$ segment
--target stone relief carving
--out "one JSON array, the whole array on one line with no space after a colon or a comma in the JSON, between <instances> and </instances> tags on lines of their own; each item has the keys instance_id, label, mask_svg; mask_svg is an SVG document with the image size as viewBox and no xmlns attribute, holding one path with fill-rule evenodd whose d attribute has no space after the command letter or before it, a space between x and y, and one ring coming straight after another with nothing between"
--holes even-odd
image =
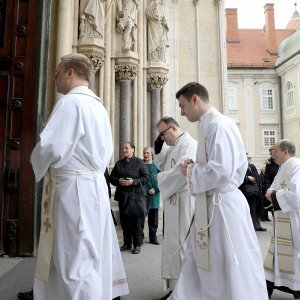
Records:
<instances>
[{"instance_id":1,"label":"stone relief carving","mask_svg":"<svg viewBox=\"0 0 300 300\"><path fill-rule=\"evenodd\" d=\"M104 63L104 53L100 53L100 52L98 53L81 53L83 54L89 59L92 65L92 71L96 73L103 65Z\"/></svg>"},{"instance_id":2,"label":"stone relief carving","mask_svg":"<svg viewBox=\"0 0 300 300\"><path fill-rule=\"evenodd\" d=\"M104 40L104 20L105 16L104 11L104 4L105 0L80 0L80 13L79 36L80 39L85 38L94 38Z\"/></svg>"},{"instance_id":3,"label":"stone relief carving","mask_svg":"<svg viewBox=\"0 0 300 300\"><path fill-rule=\"evenodd\" d=\"M166 62L166 50L168 46L169 48L167 34L169 30L165 16L164 7L163 9L162 0L150 0L145 12L147 18L148 24L148 61L157 61Z\"/></svg>"},{"instance_id":4,"label":"stone relief carving","mask_svg":"<svg viewBox=\"0 0 300 300\"><path fill-rule=\"evenodd\" d=\"M157 89L162 89L164 85L165 85L168 80L168 76L166 74L158 73L151 73L146 76L147 82L147 86L148 90Z\"/></svg>"},{"instance_id":5,"label":"stone relief carving","mask_svg":"<svg viewBox=\"0 0 300 300\"><path fill-rule=\"evenodd\" d=\"M125 51L131 50L135 41L135 29L137 25L137 15L139 3L139 0L119 0L117 4L117 29L121 34L122 32L122 49Z\"/></svg>"},{"instance_id":6,"label":"stone relief carving","mask_svg":"<svg viewBox=\"0 0 300 300\"><path fill-rule=\"evenodd\" d=\"M130 81L134 80L137 74L138 70L138 66L134 64L122 64L118 65L115 65L116 79L117 81L126 80L130 80Z\"/></svg>"}]
</instances>

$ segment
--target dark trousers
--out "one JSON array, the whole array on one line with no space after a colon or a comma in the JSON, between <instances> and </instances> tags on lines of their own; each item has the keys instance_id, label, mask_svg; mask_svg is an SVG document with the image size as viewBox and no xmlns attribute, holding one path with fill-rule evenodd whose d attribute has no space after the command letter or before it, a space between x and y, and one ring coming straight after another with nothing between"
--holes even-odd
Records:
<instances>
[{"instance_id":1,"label":"dark trousers","mask_svg":"<svg viewBox=\"0 0 300 300\"><path fill-rule=\"evenodd\" d=\"M259 221L257 200L259 200L255 197L246 197L247 200L249 205L251 218L252 218L253 225L255 229L260 228L261 226L260 221Z\"/></svg>"},{"instance_id":2,"label":"dark trousers","mask_svg":"<svg viewBox=\"0 0 300 300\"><path fill-rule=\"evenodd\" d=\"M157 239L156 232L157 234L158 224L158 213L159 209L150 209L148 213L148 218L149 236L149 240L152 241L156 241Z\"/></svg>"},{"instance_id":3,"label":"dark trousers","mask_svg":"<svg viewBox=\"0 0 300 300\"><path fill-rule=\"evenodd\" d=\"M137 246L141 246L143 235L143 228L144 218L133 218L125 215L120 212L120 220L123 231L123 234L124 244L129 245Z\"/></svg>"}]
</instances>

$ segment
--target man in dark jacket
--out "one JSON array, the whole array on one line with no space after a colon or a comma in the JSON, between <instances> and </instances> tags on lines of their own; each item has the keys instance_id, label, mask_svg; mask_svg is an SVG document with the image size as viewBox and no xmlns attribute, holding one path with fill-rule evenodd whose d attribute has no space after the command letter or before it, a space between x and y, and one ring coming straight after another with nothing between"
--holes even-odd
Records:
<instances>
[{"instance_id":1,"label":"man in dark jacket","mask_svg":"<svg viewBox=\"0 0 300 300\"><path fill-rule=\"evenodd\" d=\"M251 159L250 154L246 153L248 161L248 167L243 184L240 186L240 190L242 191L246 198L248 202L250 210L250 212L253 224L255 231L266 231L266 229L262 227L261 226L259 218L259 206L261 203L261 198L260 196L261 192L260 179L255 165L251 163ZM246 185L254 185L258 186L258 188L257 195L252 194L248 194L246 190Z\"/></svg>"},{"instance_id":2,"label":"man in dark jacket","mask_svg":"<svg viewBox=\"0 0 300 300\"><path fill-rule=\"evenodd\" d=\"M279 167L280 166L276 164L274 158L274 152L275 150L273 145L270 149L269 147L270 158L266 161L266 167L264 177L264 189L267 190L268 190L272 183L274 179L277 174ZM268 214L269 211L272 211L272 208L270 208L264 210L264 218L266 221L270 221ZM268 206L269 204L268 200L265 199L265 206Z\"/></svg>"}]
</instances>

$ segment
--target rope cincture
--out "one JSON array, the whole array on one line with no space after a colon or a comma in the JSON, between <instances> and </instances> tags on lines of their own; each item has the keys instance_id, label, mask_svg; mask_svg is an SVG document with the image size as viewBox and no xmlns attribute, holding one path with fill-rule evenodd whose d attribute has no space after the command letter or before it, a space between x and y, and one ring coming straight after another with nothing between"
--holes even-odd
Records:
<instances>
[{"instance_id":1,"label":"rope cincture","mask_svg":"<svg viewBox=\"0 0 300 300\"><path fill-rule=\"evenodd\" d=\"M196 229L201 232L203 232L207 230L211 225L213 221L214 217L215 207L219 205L220 212L223 220L232 250L235 264L239 266L239 263L233 244L225 218L222 208L222 198L220 193L218 192L219 193L214 193L213 196L212 200L213 202L213 206L211 215L210 220L208 224L205 228L200 228L197 222L196 218L194 218ZM174 257L180 249L188 238L189 238L191 234L190 229L185 239L184 240L177 249L174 254Z\"/></svg>"}]
</instances>

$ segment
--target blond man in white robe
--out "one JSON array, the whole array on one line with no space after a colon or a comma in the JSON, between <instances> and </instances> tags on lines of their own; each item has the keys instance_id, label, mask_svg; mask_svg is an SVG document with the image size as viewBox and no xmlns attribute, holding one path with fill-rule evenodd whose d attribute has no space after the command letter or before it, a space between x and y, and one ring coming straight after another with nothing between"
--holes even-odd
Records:
<instances>
[{"instance_id":1,"label":"blond man in white robe","mask_svg":"<svg viewBox=\"0 0 300 300\"><path fill-rule=\"evenodd\" d=\"M270 188L267 190L266 197L273 204L274 214L274 230L270 245L269 250L264 263L265 271L269 296L271 297L274 288L293 294L295 299L300 299L300 216L299 212L300 206L300 159L295 157L296 150L295 145L291 140L281 140L275 144L274 157L275 163L281 166Z\"/></svg>"},{"instance_id":2,"label":"blond man in white robe","mask_svg":"<svg viewBox=\"0 0 300 300\"><path fill-rule=\"evenodd\" d=\"M62 57L57 69L55 77L57 91L64 95L56 104L44 130L40 135L40 140L32 152L31 161L37 183L44 177L44 185L41 216L41 229L36 271L34 283L34 299L43 300L80 300L111 299L118 296L128 294L128 287L122 260L110 211L110 206L104 173L112 154L113 148L110 124L106 110L100 100L88 87L91 74L91 63L84 55L76 54L70 54Z\"/></svg>"},{"instance_id":3,"label":"blond man in white robe","mask_svg":"<svg viewBox=\"0 0 300 300\"><path fill-rule=\"evenodd\" d=\"M155 142L155 151L154 162L161 171L157 176L157 180L160 191L164 209L164 236L162 254L162 261L161 265L162 271L163 286L164 290L169 289L173 291L180 272L183 258L184 258L187 244L185 241L193 215L194 209L194 200L189 198L186 178L181 172L179 166L183 161L189 157L195 157L197 147L197 143L187 132L183 132L176 120L170 117L163 117L157 124L157 130L159 135ZM167 299L166 295L160 299Z\"/></svg>"},{"instance_id":4,"label":"blond man in white robe","mask_svg":"<svg viewBox=\"0 0 300 300\"><path fill-rule=\"evenodd\" d=\"M235 123L229 118L223 115L210 105L207 89L198 83L193 82L186 85L176 93L182 116L186 116L190 122L199 122L199 131L197 155L195 162L192 158L185 161L181 166L182 173L187 175L188 184L191 195L195 195L195 213L191 229L191 234L184 261L174 292L169 299L212 300L264 300L268 299L261 254L257 238L251 220L248 203L238 188L243 181L247 168L247 163L245 151L239 131Z\"/></svg>"}]
</instances>

